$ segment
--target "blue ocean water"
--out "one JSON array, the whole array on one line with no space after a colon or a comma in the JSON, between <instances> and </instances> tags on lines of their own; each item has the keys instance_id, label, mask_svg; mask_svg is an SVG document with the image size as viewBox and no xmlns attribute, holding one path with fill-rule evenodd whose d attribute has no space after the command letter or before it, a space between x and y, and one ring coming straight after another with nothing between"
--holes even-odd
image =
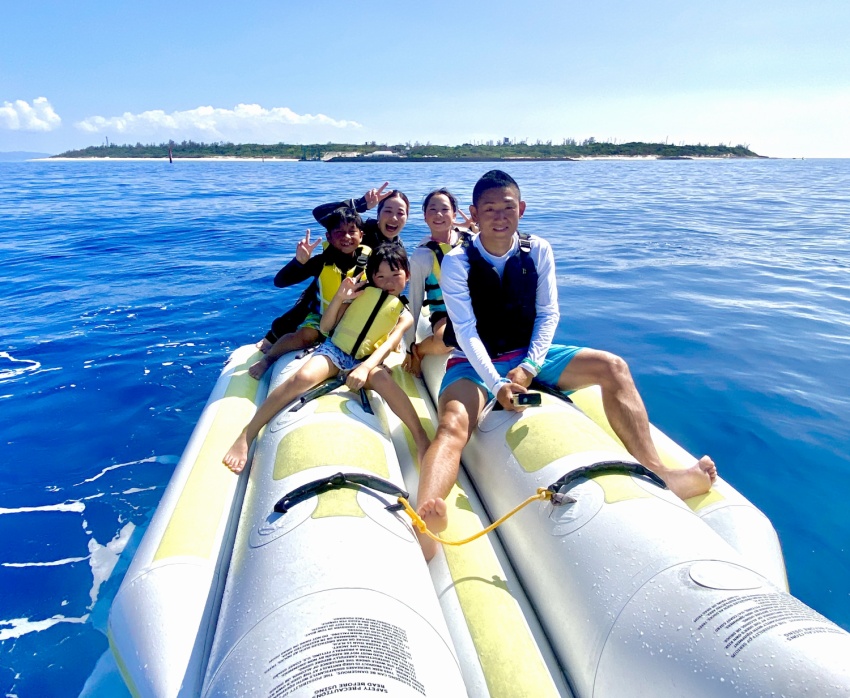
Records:
<instances>
[{"instance_id":1,"label":"blue ocean water","mask_svg":"<svg viewBox=\"0 0 850 698\"><path fill-rule=\"evenodd\" d=\"M105 617L132 548L155 507L224 361L234 347L261 338L268 322L295 299L298 291L273 289L271 277L292 255L317 203L360 194L387 179L417 202L433 187L449 186L468 206L472 185L488 164L366 164L211 162L0 162L0 449L0 692L18 696L77 696L106 648ZM845 628L850 630L850 514L843 500L850 468L850 383L846 357L850 344L850 168L849 160L603 161L510 164L507 168L519 182L528 205L523 228L550 239L556 254L562 319L557 341L612 350L628 360L653 422L693 453L713 455L723 476L768 515L781 535L792 593ZM414 243L427 232L417 207L402 237Z\"/></svg>"}]
</instances>

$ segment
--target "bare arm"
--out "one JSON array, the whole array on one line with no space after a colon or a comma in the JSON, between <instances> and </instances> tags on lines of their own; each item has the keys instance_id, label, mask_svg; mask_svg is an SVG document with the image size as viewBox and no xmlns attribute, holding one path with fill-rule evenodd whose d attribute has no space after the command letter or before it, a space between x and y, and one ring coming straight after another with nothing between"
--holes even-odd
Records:
<instances>
[{"instance_id":1,"label":"bare arm","mask_svg":"<svg viewBox=\"0 0 850 698\"><path fill-rule=\"evenodd\" d=\"M357 280L352 277L345 277L327 309L322 315L320 322L320 330L324 335L329 335L336 326L352 301L362 294L366 282Z\"/></svg>"}]
</instances>

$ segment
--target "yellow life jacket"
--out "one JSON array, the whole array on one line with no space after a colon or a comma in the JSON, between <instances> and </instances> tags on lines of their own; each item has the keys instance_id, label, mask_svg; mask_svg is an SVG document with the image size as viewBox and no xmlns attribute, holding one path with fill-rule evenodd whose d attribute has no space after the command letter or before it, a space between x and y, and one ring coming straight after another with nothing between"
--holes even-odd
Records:
<instances>
[{"instance_id":1,"label":"yellow life jacket","mask_svg":"<svg viewBox=\"0 0 850 698\"><path fill-rule=\"evenodd\" d=\"M324 314L340 286L344 277L356 277L364 272L371 248L362 244L355 252L357 259L356 264L345 273L335 263L331 262L324 265L318 277L318 283L320 307L320 314ZM329 243L323 242L323 251L328 248Z\"/></svg>"},{"instance_id":2,"label":"yellow life jacket","mask_svg":"<svg viewBox=\"0 0 850 698\"><path fill-rule=\"evenodd\" d=\"M333 331L331 337L333 343L342 350L358 359L362 359L370 355L387 340L388 336L395 326L407 303L403 296L394 296L377 288L369 286L351 304Z\"/></svg>"}]
</instances>

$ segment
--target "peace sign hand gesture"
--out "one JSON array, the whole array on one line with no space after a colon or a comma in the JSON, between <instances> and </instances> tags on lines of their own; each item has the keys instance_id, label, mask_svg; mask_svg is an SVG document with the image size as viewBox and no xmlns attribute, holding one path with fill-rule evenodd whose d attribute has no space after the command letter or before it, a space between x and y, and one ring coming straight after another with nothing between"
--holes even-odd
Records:
<instances>
[{"instance_id":1,"label":"peace sign hand gesture","mask_svg":"<svg viewBox=\"0 0 850 698\"><path fill-rule=\"evenodd\" d=\"M361 279L361 275L357 277L344 277L336 293L343 303L349 303L362 294L367 283L365 279Z\"/></svg>"},{"instance_id":2,"label":"peace sign hand gesture","mask_svg":"<svg viewBox=\"0 0 850 698\"><path fill-rule=\"evenodd\" d=\"M295 257L300 264L306 264L309 260L316 247L320 244L321 240L317 240L311 244L310 241L311 230L307 228L304 240L303 238L297 245Z\"/></svg>"},{"instance_id":3,"label":"peace sign hand gesture","mask_svg":"<svg viewBox=\"0 0 850 698\"><path fill-rule=\"evenodd\" d=\"M454 225L459 228L465 228L474 233L478 233L478 227L474 221L470 218L460 209L456 212L461 216L463 220L459 221L455 220Z\"/></svg>"},{"instance_id":4,"label":"peace sign hand gesture","mask_svg":"<svg viewBox=\"0 0 850 698\"><path fill-rule=\"evenodd\" d=\"M372 209L379 203L390 195L391 192L386 192L384 191L389 184L388 182L384 182L380 188L376 189L371 189L366 192L364 196L367 205L367 209Z\"/></svg>"}]
</instances>

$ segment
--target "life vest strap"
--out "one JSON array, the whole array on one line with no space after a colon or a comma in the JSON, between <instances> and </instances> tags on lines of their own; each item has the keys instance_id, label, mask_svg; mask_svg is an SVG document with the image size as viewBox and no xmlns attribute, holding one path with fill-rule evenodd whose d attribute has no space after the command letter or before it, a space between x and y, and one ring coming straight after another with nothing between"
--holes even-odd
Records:
<instances>
[{"instance_id":1,"label":"life vest strap","mask_svg":"<svg viewBox=\"0 0 850 698\"><path fill-rule=\"evenodd\" d=\"M358 351L367 334L375 320L383 305L384 301L389 295L387 292L382 290L377 301L361 331L354 343L350 352L351 356L356 357Z\"/></svg>"}]
</instances>

